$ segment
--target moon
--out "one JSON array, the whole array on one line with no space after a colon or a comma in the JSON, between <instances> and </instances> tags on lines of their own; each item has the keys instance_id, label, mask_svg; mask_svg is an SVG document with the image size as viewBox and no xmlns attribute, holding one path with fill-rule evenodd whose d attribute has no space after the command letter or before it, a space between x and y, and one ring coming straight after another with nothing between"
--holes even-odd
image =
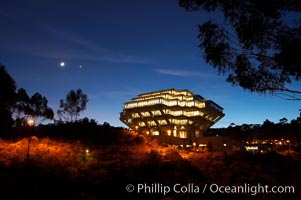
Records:
<instances>
[{"instance_id":1,"label":"moon","mask_svg":"<svg viewBox=\"0 0 301 200\"><path fill-rule=\"evenodd\" d=\"M60 67L62 67L62 69L65 65L65 62L61 61L63 62L60 62Z\"/></svg>"}]
</instances>

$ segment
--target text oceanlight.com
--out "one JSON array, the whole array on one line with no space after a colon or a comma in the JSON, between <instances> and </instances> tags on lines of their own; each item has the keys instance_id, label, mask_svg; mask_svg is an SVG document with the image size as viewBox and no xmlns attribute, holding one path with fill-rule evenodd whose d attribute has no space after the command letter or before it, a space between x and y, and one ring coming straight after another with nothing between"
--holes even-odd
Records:
<instances>
[{"instance_id":1,"label":"text oceanlight.com","mask_svg":"<svg viewBox=\"0 0 301 200\"><path fill-rule=\"evenodd\" d=\"M192 183L184 184L179 184L179 183L172 185L166 185L158 183L149 184L145 183L139 184L128 184L126 187L126 191L130 193L134 192L140 194L161 194L165 195L170 193L195 194L202 194L209 193L216 194L214 193L227 194L247 194L251 195L264 194L277 194L275 193L284 194L294 194L295 190L294 186L273 186L265 185L258 183L257 185L253 185L246 183L242 185L231 186L219 185L214 183L212 184L206 184L201 186Z\"/></svg>"}]
</instances>

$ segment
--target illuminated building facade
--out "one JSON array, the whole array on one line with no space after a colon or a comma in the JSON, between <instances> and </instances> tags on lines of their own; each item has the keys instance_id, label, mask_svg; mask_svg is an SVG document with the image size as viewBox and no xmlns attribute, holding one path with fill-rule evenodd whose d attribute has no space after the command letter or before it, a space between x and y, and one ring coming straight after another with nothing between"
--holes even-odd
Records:
<instances>
[{"instance_id":1,"label":"illuminated building facade","mask_svg":"<svg viewBox=\"0 0 301 200\"><path fill-rule=\"evenodd\" d=\"M199 95L194 94L188 90L167 89L169 90L164 90L141 94L134 98L129 102L125 102L123 111L120 114L120 120L130 128L135 131L157 138L160 142L169 144L190 146L197 145L202 137L204 132L224 116L223 108L218 105L214 102L206 99Z\"/></svg>"}]
</instances>

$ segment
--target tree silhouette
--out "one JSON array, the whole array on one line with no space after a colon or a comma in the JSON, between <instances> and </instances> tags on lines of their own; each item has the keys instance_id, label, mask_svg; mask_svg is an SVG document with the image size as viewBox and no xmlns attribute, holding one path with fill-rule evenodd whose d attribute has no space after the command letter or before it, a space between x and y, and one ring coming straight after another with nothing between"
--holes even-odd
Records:
<instances>
[{"instance_id":1,"label":"tree silhouette","mask_svg":"<svg viewBox=\"0 0 301 200\"><path fill-rule=\"evenodd\" d=\"M235 123L231 122L233 123L230 123L229 127L234 127L235 125Z\"/></svg>"},{"instance_id":2,"label":"tree silhouette","mask_svg":"<svg viewBox=\"0 0 301 200\"><path fill-rule=\"evenodd\" d=\"M53 120L54 114L53 110L49 107L48 106L48 101L46 97L37 92L30 98L24 88L20 88L17 93L17 101L14 109L16 120L16 126L20 126L24 125L25 121L30 117L35 119L35 121L40 118L41 121L36 123L39 123L44 120L47 119Z\"/></svg>"},{"instance_id":3,"label":"tree silhouette","mask_svg":"<svg viewBox=\"0 0 301 200\"><path fill-rule=\"evenodd\" d=\"M204 50L204 57L207 63L218 69L219 74L227 75L227 81L231 83L235 86L239 86L252 92L263 93L269 92L290 100L301 100L301 91L292 90L286 86L293 81L300 81L301 75L301 58L298 52L301 52L301 21L300 16L301 8L301 4L299 0L284 1L278 0L266 0L262 1L250 0L241 1L237 0L233 1L227 1L217 0L213 1L203 0L179 0L179 4L188 11L198 11L212 13L222 14L223 19L212 19L199 25L199 33L198 38L200 41L199 47Z\"/></svg>"},{"instance_id":4,"label":"tree silhouette","mask_svg":"<svg viewBox=\"0 0 301 200\"><path fill-rule=\"evenodd\" d=\"M15 102L15 96L16 84L13 78L9 75L4 66L0 64L0 93L1 91L0 100L0 122L1 120L0 126L0 130L3 130L9 127L13 124L11 109Z\"/></svg>"},{"instance_id":5,"label":"tree silhouette","mask_svg":"<svg viewBox=\"0 0 301 200\"><path fill-rule=\"evenodd\" d=\"M285 117L284 117L280 119L279 122L281 125L286 124L288 121L289 120Z\"/></svg>"},{"instance_id":6,"label":"tree silhouette","mask_svg":"<svg viewBox=\"0 0 301 200\"><path fill-rule=\"evenodd\" d=\"M15 120L16 126L19 127L23 126L25 122L27 117L26 115L29 114L30 110L30 98L27 93L25 89L23 88L19 88L17 92L16 97L17 100L13 110L14 110Z\"/></svg>"},{"instance_id":7,"label":"tree silhouette","mask_svg":"<svg viewBox=\"0 0 301 200\"><path fill-rule=\"evenodd\" d=\"M81 89L76 90L78 91L73 90L69 91L69 92L67 95L65 100L61 99L60 102L60 108L57 112L60 118L61 121L63 116L66 122L67 121L72 120L70 121L77 120L79 113L85 110L87 105L88 99L87 95L83 93Z\"/></svg>"},{"instance_id":8,"label":"tree silhouette","mask_svg":"<svg viewBox=\"0 0 301 200\"><path fill-rule=\"evenodd\" d=\"M30 108L31 116L35 118L42 118L42 120L46 119L50 119L52 120L54 116L54 114L53 110L49 107L48 106L48 101L46 97L41 95L41 94L37 92L31 97L30 102Z\"/></svg>"}]
</instances>

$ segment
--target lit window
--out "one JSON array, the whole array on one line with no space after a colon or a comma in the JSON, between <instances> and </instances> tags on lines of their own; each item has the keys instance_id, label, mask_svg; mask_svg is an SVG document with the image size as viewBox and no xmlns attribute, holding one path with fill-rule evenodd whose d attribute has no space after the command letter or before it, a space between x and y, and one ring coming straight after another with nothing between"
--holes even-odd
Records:
<instances>
[{"instance_id":1,"label":"lit window","mask_svg":"<svg viewBox=\"0 0 301 200\"><path fill-rule=\"evenodd\" d=\"M199 137L200 133L199 129L198 131L197 129L195 132L195 137Z\"/></svg>"},{"instance_id":2,"label":"lit window","mask_svg":"<svg viewBox=\"0 0 301 200\"><path fill-rule=\"evenodd\" d=\"M139 126L142 127L146 126L145 125L145 123L143 122L139 122Z\"/></svg>"},{"instance_id":3,"label":"lit window","mask_svg":"<svg viewBox=\"0 0 301 200\"><path fill-rule=\"evenodd\" d=\"M141 112L141 114L143 117L147 117L151 115L150 114L149 112Z\"/></svg>"},{"instance_id":4,"label":"lit window","mask_svg":"<svg viewBox=\"0 0 301 200\"><path fill-rule=\"evenodd\" d=\"M152 135L159 135L159 131L154 131L153 130Z\"/></svg>"},{"instance_id":5,"label":"lit window","mask_svg":"<svg viewBox=\"0 0 301 200\"><path fill-rule=\"evenodd\" d=\"M185 105L185 101L180 101L179 100L178 105L184 107Z\"/></svg>"},{"instance_id":6,"label":"lit window","mask_svg":"<svg viewBox=\"0 0 301 200\"><path fill-rule=\"evenodd\" d=\"M152 126L156 126L157 125L155 121L149 121L149 125Z\"/></svg>"},{"instance_id":7,"label":"lit window","mask_svg":"<svg viewBox=\"0 0 301 200\"><path fill-rule=\"evenodd\" d=\"M185 131L181 131L179 132L180 138L187 138L187 132Z\"/></svg>"},{"instance_id":8,"label":"lit window","mask_svg":"<svg viewBox=\"0 0 301 200\"><path fill-rule=\"evenodd\" d=\"M138 113L134 113L131 115L135 118L138 118L139 116L139 114Z\"/></svg>"},{"instance_id":9,"label":"lit window","mask_svg":"<svg viewBox=\"0 0 301 200\"><path fill-rule=\"evenodd\" d=\"M177 129L173 130L173 136L176 137L177 137L177 130L175 130Z\"/></svg>"}]
</instances>

